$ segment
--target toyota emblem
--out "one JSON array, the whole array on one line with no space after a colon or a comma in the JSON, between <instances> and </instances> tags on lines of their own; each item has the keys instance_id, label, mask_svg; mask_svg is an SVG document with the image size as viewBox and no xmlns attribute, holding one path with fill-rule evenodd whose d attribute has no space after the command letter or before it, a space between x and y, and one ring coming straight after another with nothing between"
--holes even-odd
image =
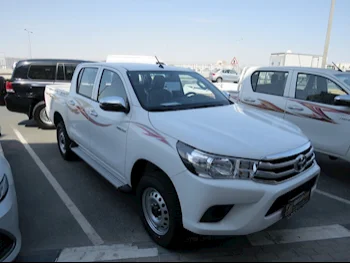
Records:
<instances>
[{"instance_id":1,"label":"toyota emblem","mask_svg":"<svg viewBox=\"0 0 350 263\"><path fill-rule=\"evenodd\" d=\"M302 154L300 155L296 158L296 160L294 166L294 168L296 172L300 172L304 170L306 163L306 156Z\"/></svg>"}]
</instances>

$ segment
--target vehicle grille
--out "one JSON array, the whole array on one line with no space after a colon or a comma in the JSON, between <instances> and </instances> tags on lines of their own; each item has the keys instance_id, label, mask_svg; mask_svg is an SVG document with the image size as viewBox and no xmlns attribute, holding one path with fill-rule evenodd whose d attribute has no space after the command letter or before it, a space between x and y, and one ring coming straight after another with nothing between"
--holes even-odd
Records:
<instances>
[{"instance_id":1,"label":"vehicle grille","mask_svg":"<svg viewBox=\"0 0 350 263\"><path fill-rule=\"evenodd\" d=\"M2 233L0 233L0 262L4 260L10 253L13 249L15 244L14 240L12 239L8 236Z\"/></svg>"},{"instance_id":2,"label":"vehicle grille","mask_svg":"<svg viewBox=\"0 0 350 263\"><path fill-rule=\"evenodd\" d=\"M254 179L261 181L272 182L278 183L295 176L304 171L310 168L314 164L315 160L315 156L313 148L310 143L304 147L296 151L292 152L288 155L288 154L281 155L280 157L274 158L270 158L260 161Z\"/></svg>"}]
</instances>

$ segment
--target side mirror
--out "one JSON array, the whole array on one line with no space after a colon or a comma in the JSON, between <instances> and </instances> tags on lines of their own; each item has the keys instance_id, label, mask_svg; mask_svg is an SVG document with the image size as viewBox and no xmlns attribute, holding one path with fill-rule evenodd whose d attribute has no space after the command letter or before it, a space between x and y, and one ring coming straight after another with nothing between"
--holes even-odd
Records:
<instances>
[{"instance_id":1,"label":"side mirror","mask_svg":"<svg viewBox=\"0 0 350 263\"><path fill-rule=\"evenodd\" d=\"M350 106L350 95L339 95L334 98L334 104L340 106Z\"/></svg>"},{"instance_id":2,"label":"side mirror","mask_svg":"<svg viewBox=\"0 0 350 263\"><path fill-rule=\"evenodd\" d=\"M107 111L122 112L127 113L131 110L130 109L124 99L120 97L115 96L113 97L107 97L100 100L99 104L101 109Z\"/></svg>"}]
</instances>

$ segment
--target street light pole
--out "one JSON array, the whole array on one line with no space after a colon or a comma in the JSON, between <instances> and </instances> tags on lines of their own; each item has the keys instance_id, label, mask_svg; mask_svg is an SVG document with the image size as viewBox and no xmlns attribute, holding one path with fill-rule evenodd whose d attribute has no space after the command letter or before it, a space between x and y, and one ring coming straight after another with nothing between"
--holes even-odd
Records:
<instances>
[{"instance_id":1,"label":"street light pole","mask_svg":"<svg viewBox=\"0 0 350 263\"><path fill-rule=\"evenodd\" d=\"M31 45L30 34L33 34L33 32L28 30L29 29L25 29L23 30L27 31L28 35L29 45L29 52L30 58L32 58Z\"/></svg>"},{"instance_id":2,"label":"street light pole","mask_svg":"<svg viewBox=\"0 0 350 263\"><path fill-rule=\"evenodd\" d=\"M326 37L324 49L322 61L322 68L325 68L326 66L327 59L329 46L331 30L332 27L333 17L335 2L337 0L332 0L331 3L331 7L329 16L327 32Z\"/></svg>"}]
</instances>

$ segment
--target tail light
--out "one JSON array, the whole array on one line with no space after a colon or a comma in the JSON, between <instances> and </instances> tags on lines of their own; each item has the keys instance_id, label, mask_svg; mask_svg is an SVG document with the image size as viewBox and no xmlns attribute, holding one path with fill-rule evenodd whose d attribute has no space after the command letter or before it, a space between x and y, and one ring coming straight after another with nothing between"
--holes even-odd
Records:
<instances>
[{"instance_id":1,"label":"tail light","mask_svg":"<svg viewBox=\"0 0 350 263\"><path fill-rule=\"evenodd\" d=\"M13 90L12 83L7 81L6 84L6 92L9 93L13 93L16 91Z\"/></svg>"},{"instance_id":2,"label":"tail light","mask_svg":"<svg viewBox=\"0 0 350 263\"><path fill-rule=\"evenodd\" d=\"M215 73L212 73L212 76L215 76Z\"/></svg>"}]
</instances>

